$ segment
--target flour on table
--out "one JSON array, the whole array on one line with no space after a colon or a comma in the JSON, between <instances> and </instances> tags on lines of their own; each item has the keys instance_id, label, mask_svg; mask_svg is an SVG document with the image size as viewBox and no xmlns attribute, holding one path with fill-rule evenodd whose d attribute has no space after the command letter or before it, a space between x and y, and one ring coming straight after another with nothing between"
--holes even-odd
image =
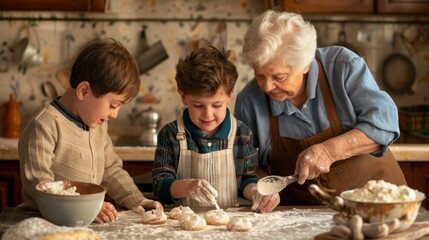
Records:
<instances>
[{"instance_id":1,"label":"flour on table","mask_svg":"<svg viewBox=\"0 0 429 240\"><path fill-rule=\"evenodd\" d=\"M142 239L149 240L194 239L217 240L242 239L251 240L272 239L289 239L300 240L313 239L317 235L330 230L333 226L332 217L335 213L333 210L303 209L292 209L280 211L275 211L263 214L243 211L239 208L230 208L224 210L232 217L247 217L252 223L253 227L247 232L232 232L227 230L226 226L216 226L208 225L204 230L196 231L187 231L180 228L178 220L168 219L166 223L161 225L149 225L141 223L141 216L131 211L124 211L119 213L119 218L116 222L101 224L92 224L88 227L98 232L101 238L106 240L115 239L125 239L129 240ZM205 213L197 213L202 216Z\"/></svg>"},{"instance_id":2,"label":"flour on table","mask_svg":"<svg viewBox=\"0 0 429 240\"><path fill-rule=\"evenodd\" d=\"M357 201L362 202L379 202L388 203L408 201L416 200L417 195L417 191L412 189L405 185L398 186L384 181L384 180L371 180L366 183L364 187L343 192L341 196L349 200Z\"/></svg>"},{"instance_id":3,"label":"flour on table","mask_svg":"<svg viewBox=\"0 0 429 240\"><path fill-rule=\"evenodd\" d=\"M100 239L97 233L93 230L89 228L85 227L73 227L59 226L55 225L44 219L37 217L32 217L23 220L10 227L3 235L1 239L4 240L23 240L46 239L77 239L96 240Z\"/></svg>"}]
</instances>

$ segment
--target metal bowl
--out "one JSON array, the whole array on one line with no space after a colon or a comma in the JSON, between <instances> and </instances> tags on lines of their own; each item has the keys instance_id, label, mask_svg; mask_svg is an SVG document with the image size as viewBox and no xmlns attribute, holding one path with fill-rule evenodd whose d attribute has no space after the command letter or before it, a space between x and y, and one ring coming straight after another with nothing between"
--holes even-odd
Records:
<instances>
[{"instance_id":1,"label":"metal bowl","mask_svg":"<svg viewBox=\"0 0 429 240\"><path fill-rule=\"evenodd\" d=\"M417 196L415 200L409 201L387 203L379 202L367 202L351 200L346 197L347 193L352 190L341 192L340 196L344 201L345 211L349 214L356 214L362 217L363 221L368 223L381 222L390 220L396 218L400 219L400 226L395 232L400 232L405 230L409 228L414 222L419 212L420 207L422 202L426 197L422 192L417 191L416 194Z\"/></svg>"}]
</instances>

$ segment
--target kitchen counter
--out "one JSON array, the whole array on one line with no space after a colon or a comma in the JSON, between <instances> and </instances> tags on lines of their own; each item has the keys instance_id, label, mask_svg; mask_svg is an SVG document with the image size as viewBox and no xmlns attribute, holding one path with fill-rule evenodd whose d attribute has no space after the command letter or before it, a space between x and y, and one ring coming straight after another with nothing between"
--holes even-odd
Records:
<instances>
[{"instance_id":1,"label":"kitchen counter","mask_svg":"<svg viewBox=\"0 0 429 240\"><path fill-rule=\"evenodd\" d=\"M149 162L153 161L155 149L155 147L137 146L115 146L115 152L125 161L142 161L144 162L149 161ZM18 145L18 139L14 139L0 138L0 160L19 160L19 156L17 147Z\"/></svg>"},{"instance_id":2,"label":"kitchen counter","mask_svg":"<svg viewBox=\"0 0 429 240\"><path fill-rule=\"evenodd\" d=\"M429 161L429 144L405 144L400 143L396 144L393 144L389 147L395 157L399 161L422 161L424 162ZM115 146L115 150L118 155L125 161L140 161L144 162L149 161L153 161L155 149L155 147L135 146ZM13 140L2 138L0 138L0 160L18 160L19 158L17 148L17 140Z\"/></svg>"},{"instance_id":3,"label":"kitchen counter","mask_svg":"<svg viewBox=\"0 0 429 240\"><path fill-rule=\"evenodd\" d=\"M140 216L131 211L120 211L119 218L116 222L103 224L96 224L94 223L88 226L97 232L103 240L118 239L145 239L149 240L154 239L160 240L165 239L251 239L259 240L264 239L314 239L314 237L330 230L333 226L332 217L336 212L326 207L318 206L302 207L290 207L280 206L270 213L261 214L250 212L250 206L245 206L224 209L231 217L238 216L244 216L249 217L253 225L252 229L248 232L230 232L226 230L225 226L212 226L208 225L204 230L198 231L189 231L181 230L177 220L167 220L167 223L160 225L147 225L140 223ZM28 211L16 208L9 208L3 210L0 216L0 237L12 225L26 218L33 217L40 217L39 213L34 211ZM429 221L429 213L422 207L415 222ZM192 208L195 212L202 215L213 208ZM427 236L420 239L429 239ZM165 209L167 214L169 209Z\"/></svg>"},{"instance_id":4,"label":"kitchen counter","mask_svg":"<svg viewBox=\"0 0 429 240\"><path fill-rule=\"evenodd\" d=\"M151 162L154 160L155 147L133 146L115 146L115 152L125 161ZM19 160L19 157L17 148L11 147L0 147L0 160Z\"/></svg>"}]
</instances>

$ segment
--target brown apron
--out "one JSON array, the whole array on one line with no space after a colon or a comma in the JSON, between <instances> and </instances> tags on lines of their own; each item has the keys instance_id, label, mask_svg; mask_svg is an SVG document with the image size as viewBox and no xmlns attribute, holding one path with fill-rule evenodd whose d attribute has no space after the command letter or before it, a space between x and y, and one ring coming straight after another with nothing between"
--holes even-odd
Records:
<instances>
[{"instance_id":1,"label":"brown apron","mask_svg":"<svg viewBox=\"0 0 429 240\"><path fill-rule=\"evenodd\" d=\"M325 187L336 190L336 195L345 190L359 188L366 184L368 180L384 180L399 185L406 184L404 176L397 162L389 149L383 157L375 157L370 154L365 154L338 161L332 164L328 173L321 175L318 179L312 180L308 180L302 185L295 183L290 185L280 193L281 199L280 205L317 205L321 203L307 191L310 184L318 183ZM271 112L270 102L268 101L268 108L270 112L270 123L272 138L272 157L270 167L271 174L284 176L294 174L295 166L298 156L302 151L311 146L344 133L335 105L323 67L318 60L319 68L319 82L329 121L331 127L313 136L300 140L280 136L278 118L273 116Z\"/></svg>"}]
</instances>

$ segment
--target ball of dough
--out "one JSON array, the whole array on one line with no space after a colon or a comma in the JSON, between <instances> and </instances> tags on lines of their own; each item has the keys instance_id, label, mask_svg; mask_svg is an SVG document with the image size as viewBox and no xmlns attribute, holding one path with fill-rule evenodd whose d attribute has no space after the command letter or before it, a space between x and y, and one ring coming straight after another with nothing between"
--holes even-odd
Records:
<instances>
[{"instance_id":1,"label":"ball of dough","mask_svg":"<svg viewBox=\"0 0 429 240\"><path fill-rule=\"evenodd\" d=\"M207 225L206 221L204 218L197 214L185 214L180 217L179 222L180 227L184 230L192 231L196 231L204 229Z\"/></svg>"},{"instance_id":2,"label":"ball of dough","mask_svg":"<svg viewBox=\"0 0 429 240\"><path fill-rule=\"evenodd\" d=\"M170 210L169 214L169 218L175 220L179 220L181 215L184 214L193 214L194 212L190 207L178 206L180 207L176 207Z\"/></svg>"},{"instance_id":3,"label":"ball of dough","mask_svg":"<svg viewBox=\"0 0 429 240\"><path fill-rule=\"evenodd\" d=\"M233 217L228 223L226 227L227 227L228 231L234 231L243 232L248 231L252 228L252 224L250 220L248 218L244 217Z\"/></svg>"},{"instance_id":4,"label":"ball of dough","mask_svg":"<svg viewBox=\"0 0 429 240\"><path fill-rule=\"evenodd\" d=\"M164 212L163 210L155 209L154 210L146 211L142 216L142 223L147 224L154 224L152 225L159 224L164 224L167 220L167 216Z\"/></svg>"},{"instance_id":5,"label":"ball of dough","mask_svg":"<svg viewBox=\"0 0 429 240\"><path fill-rule=\"evenodd\" d=\"M211 210L207 212L204 217L208 225L225 225L230 221L230 217L229 216L225 211L221 210Z\"/></svg>"}]
</instances>

